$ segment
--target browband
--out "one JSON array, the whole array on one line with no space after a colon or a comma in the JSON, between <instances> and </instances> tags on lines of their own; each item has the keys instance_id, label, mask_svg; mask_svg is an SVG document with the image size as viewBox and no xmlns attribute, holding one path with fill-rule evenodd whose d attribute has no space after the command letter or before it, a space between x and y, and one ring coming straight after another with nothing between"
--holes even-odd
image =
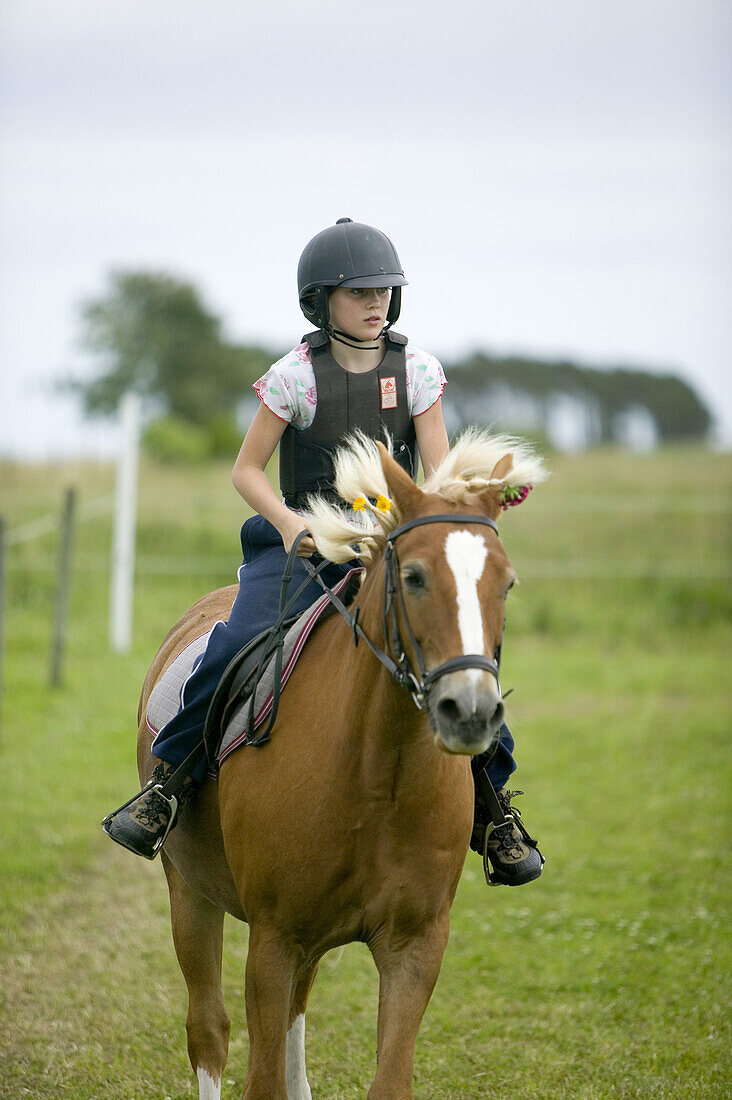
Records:
<instances>
[{"instance_id":1,"label":"browband","mask_svg":"<svg viewBox=\"0 0 732 1100\"><path fill-rule=\"evenodd\" d=\"M388 543L412 528L435 522L477 523L489 526L498 534L498 526L494 520L485 516L466 514L438 514L416 518L398 526L387 535Z\"/></svg>"}]
</instances>

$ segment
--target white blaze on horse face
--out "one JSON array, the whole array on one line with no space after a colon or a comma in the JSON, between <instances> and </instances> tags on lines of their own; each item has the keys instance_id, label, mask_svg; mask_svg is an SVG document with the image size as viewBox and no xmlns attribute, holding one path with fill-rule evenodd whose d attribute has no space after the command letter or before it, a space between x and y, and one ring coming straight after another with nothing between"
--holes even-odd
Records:
<instances>
[{"instance_id":1,"label":"white blaze on horse face","mask_svg":"<svg viewBox=\"0 0 732 1100\"><path fill-rule=\"evenodd\" d=\"M312 1096L306 1073L305 1050L305 1017L302 1013L293 1022L287 1034L286 1041L286 1079L288 1100L312 1100Z\"/></svg>"},{"instance_id":2,"label":"white blaze on horse face","mask_svg":"<svg viewBox=\"0 0 732 1100\"><path fill-rule=\"evenodd\" d=\"M478 583L482 575L487 557L487 549L483 538L476 534L463 530L450 533L446 539L445 552L448 564L454 575L457 593L458 623L464 654L483 654L484 648L483 618L478 593ZM481 669L466 670L469 678L476 684L482 675Z\"/></svg>"},{"instance_id":3,"label":"white blaze on horse face","mask_svg":"<svg viewBox=\"0 0 732 1100\"><path fill-rule=\"evenodd\" d=\"M221 1080L215 1081L207 1071L199 1067L197 1070L197 1074L199 1085L199 1100L220 1100L221 1096Z\"/></svg>"}]
</instances>

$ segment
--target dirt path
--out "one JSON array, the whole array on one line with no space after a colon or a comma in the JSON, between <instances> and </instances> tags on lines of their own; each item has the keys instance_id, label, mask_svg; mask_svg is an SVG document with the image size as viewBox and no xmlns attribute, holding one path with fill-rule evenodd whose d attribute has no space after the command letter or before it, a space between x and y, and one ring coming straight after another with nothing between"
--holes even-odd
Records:
<instances>
[{"instance_id":1,"label":"dirt path","mask_svg":"<svg viewBox=\"0 0 732 1100\"><path fill-rule=\"evenodd\" d=\"M110 843L97 855L92 870L66 879L65 887L53 894L46 908L12 932L3 964L2 993L4 1026L0 1031L0 1076L2 1097L72 1097L76 1100L139 1100L143 1097L188 1097L195 1094L185 1051L185 990L172 950L165 883L160 865L138 860Z\"/></svg>"}]
</instances>

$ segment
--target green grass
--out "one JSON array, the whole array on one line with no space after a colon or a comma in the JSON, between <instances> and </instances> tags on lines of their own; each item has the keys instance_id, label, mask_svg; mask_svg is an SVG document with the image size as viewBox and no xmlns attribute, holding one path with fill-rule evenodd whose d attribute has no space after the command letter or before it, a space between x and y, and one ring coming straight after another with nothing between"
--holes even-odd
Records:
<instances>
[{"instance_id":1,"label":"green grass","mask_svg":"<svg viewBox=\"0 0 732 1100\"><path fill-rule=\"evenodd\" d=\"M728 1013L729 779L726 751L730 694L725 666L732 644L729 585L730 458L682 449L643 458L612 452L552 461L556 476L501 522L504 541L523 582L510 600L503 683L516 689L510 700L527 824L539 835L548 861L541 881L519 890L485 889L479 858L470 854L453 911L451 942L418 1042L414 1094L422 1100L505 1098L726 1097L730 1092ZM9 547L0 758L3 780L0 808L0 1004L0 1090L1 1096L114 1100L197 1096L185 1053L185 989L173 955L162 870L124 853L101 835L98 820L135 789L134 732L139 687L158 643L174 619L204 591L230 581L238 562L237 527L245 514L223 467L175 472L146 466L142 475L134 647L124 656L111 655L106 644L110 523L107 515L83 520L76 530L73 588L63 687L47 688L56 534ZM366 948L354 945L325 957L308 1012L308 1069L317 1100L363 1097L373 1072L377 982ZM77 483L82 505L112 491L112 474L106 467L44 468L2 466L0 510L12 530L60 507L62 486ZM243 995L246 928L229 922L225 955L225 994L234 1027L223 1096L240 1095L247 1050Z\"/></svg>"}]
</instances>

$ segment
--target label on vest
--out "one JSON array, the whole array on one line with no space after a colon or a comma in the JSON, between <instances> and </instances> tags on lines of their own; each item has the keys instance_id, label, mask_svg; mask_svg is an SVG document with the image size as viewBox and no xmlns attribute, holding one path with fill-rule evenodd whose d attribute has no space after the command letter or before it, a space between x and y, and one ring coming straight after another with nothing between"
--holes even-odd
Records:
<instances>
[{"instance_id":1,"label":"label on vest","mask_svg":"<svg viewBox=\"0 0 732 1100\"><path fill-rule=\"evenodd\" d=\"M380 378L381 396L381 409L397 408L397 398L396 377L392 377Z\"/></svg>"}]
</instances>

